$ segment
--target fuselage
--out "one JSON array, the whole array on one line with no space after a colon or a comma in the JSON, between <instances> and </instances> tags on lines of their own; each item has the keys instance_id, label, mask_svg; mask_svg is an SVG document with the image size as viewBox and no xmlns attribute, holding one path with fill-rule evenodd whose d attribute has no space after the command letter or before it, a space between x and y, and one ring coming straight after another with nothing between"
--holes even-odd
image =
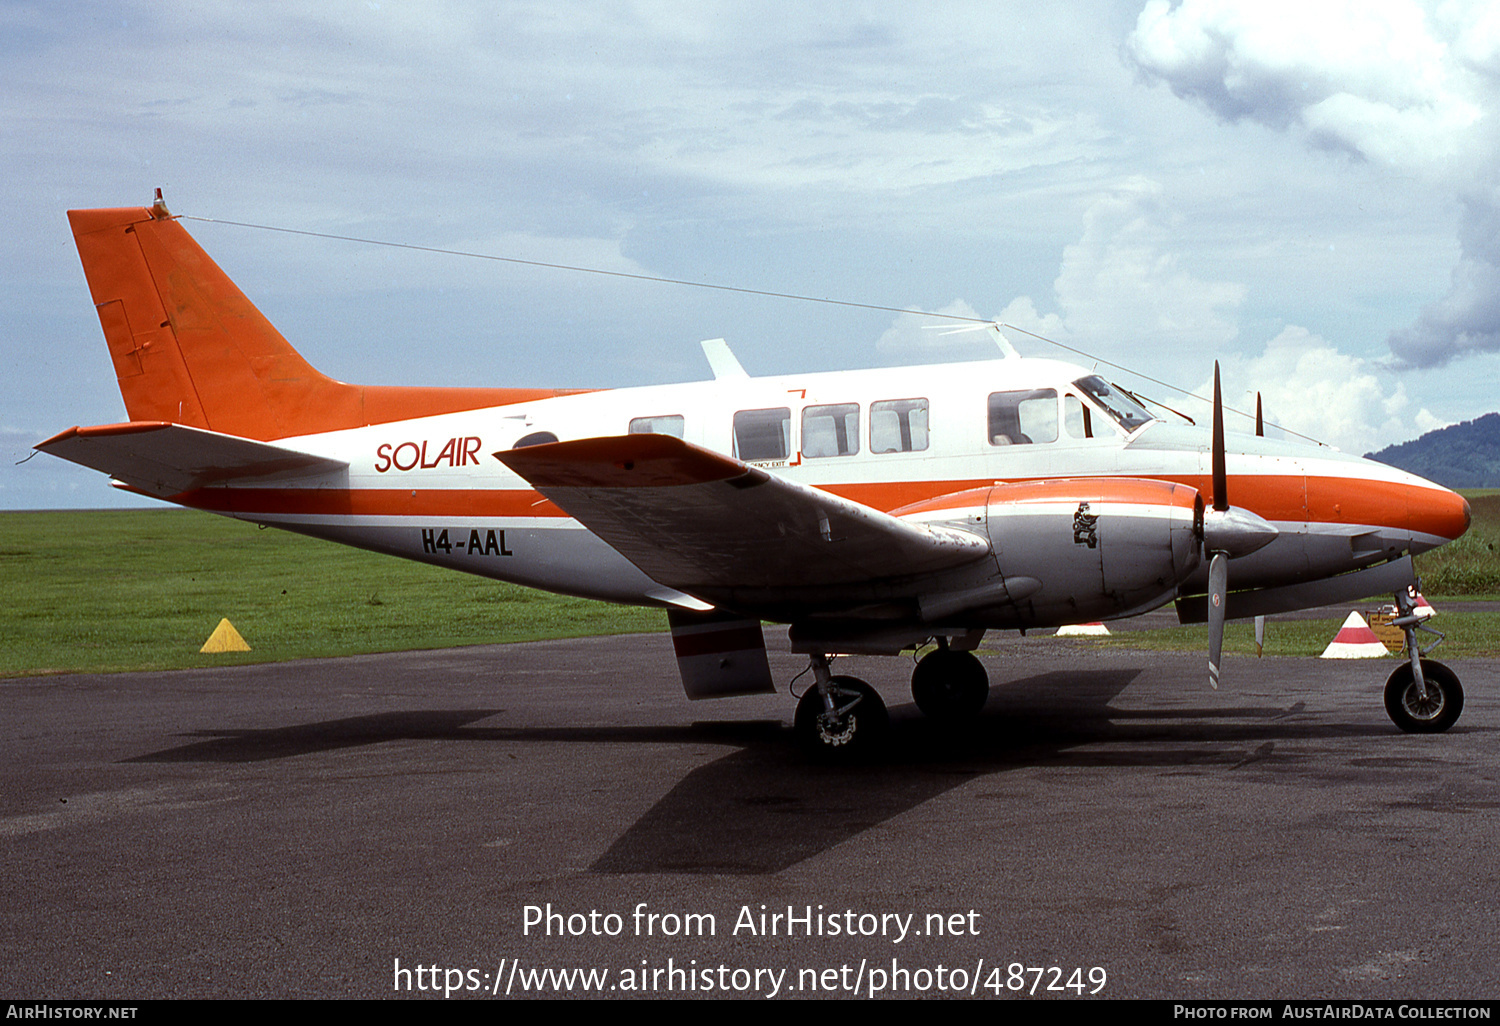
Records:
<instances>
[{"instance_id":1,"label":"fuselage","mask_svg":"<svg viewBox=\"0 0 1500 1026\"><path fill-rule=\"evenodd\" d=\"M972 363L718 380L584 393L285 439L278 444L348 463L347 472L315 480L202 488L175 498L177 502L392 554L559 592L627 603L658 604L661 586L500 463L492 454L531 444L643 432L666 434L887 513L990 533L1001 575L1047 581L1055 602L1030 605L1033 626L1079 616L1127 616L1201 586L1202 566L1163 587L1082 608L1062 602L1065 584L1007 545L1006 528L992 512L1004 487L1029 482L1095 482L1122 479L1168 482L1209 494L1209 431L1157 420L1086 369L1046 359L1007 359ZM1467 530L1467 502L1450 491L1399 470L1322 447L1230 433L1226 449L1230 500L1275 525L1280 533L1268 546L1234 561L1235 587L1269 587L1316 580L1441 545Z\"/></svg>"}]
</instances>

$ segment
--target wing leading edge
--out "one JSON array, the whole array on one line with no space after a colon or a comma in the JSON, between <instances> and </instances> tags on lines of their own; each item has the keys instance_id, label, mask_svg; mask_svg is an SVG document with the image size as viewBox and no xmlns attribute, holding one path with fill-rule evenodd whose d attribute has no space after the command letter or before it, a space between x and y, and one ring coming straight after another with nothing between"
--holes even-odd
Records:
<instances>
[{"instance_id":1,"label":"wing leading edge","mask_svg":"<svg viewBox=\"0 0 1500 1026\"><path fill-rule=\"evenodd\" d=\"M975 562L991 552L987 539L960 529L911 523L819 489L794 482L667 435L637 434L552 443L495 453L495 457L664 586L705 597L733 592L852 587L935 574Z\"/></svg>"}]
</instances>

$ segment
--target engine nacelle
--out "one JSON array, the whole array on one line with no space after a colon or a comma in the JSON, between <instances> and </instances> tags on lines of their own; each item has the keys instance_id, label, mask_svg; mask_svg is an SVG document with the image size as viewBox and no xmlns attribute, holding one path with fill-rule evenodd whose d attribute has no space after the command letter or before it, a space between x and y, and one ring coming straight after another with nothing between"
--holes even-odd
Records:
<instances>
[{"instance_id":1,"label":"engine nacelle","mask_svg":"<svg viewBox=\"0 0 1500 1026\"><path fill-rule=\"evenodd\" d=\"M1148 479L1071 478L995 485L990 491L986 509L987 530L1003 580L1022 621L1033 626L1061 625L1121 616L1152 609L1174 598L1178 584L1196 569L1201 559L1203 505L1198 490L1184 485Z\"/></svg>"}]
</instances>

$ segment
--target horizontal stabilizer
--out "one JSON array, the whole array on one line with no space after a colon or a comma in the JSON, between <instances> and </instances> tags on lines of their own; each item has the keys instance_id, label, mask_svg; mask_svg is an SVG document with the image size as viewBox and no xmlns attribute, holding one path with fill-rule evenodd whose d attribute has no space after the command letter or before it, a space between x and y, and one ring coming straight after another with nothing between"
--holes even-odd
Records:
<instances>
[{"instance_id":1,"label":"horizontal stabilizer","mask_svg":"<svg viewBox=\"0 0 1500 1026\"><path fill-rule=\"evenodd\" d=\"M348 463L275 445L177 424L161 422L131 422L119 424L72 428L34 446L39 450L105 473L134 490L165 499L202 487L248 479L283 480L340 473L347 470Z\"/></svg>"},{"instance_id":2,"label":"horizontal stabilizer","mask_svg":"<svg viewBox=\"0 0 1500 1026\"><path fill-rule=\"evenodd\" d=\"M495 454L497 458L660 583L691 594L727 588L787 588L855 584L931 573L973 562L990 552L988 540L964 531L911 523L861 504L784 478L667 435L634 434L537 445Z\"/></svg>"}]
</instances>

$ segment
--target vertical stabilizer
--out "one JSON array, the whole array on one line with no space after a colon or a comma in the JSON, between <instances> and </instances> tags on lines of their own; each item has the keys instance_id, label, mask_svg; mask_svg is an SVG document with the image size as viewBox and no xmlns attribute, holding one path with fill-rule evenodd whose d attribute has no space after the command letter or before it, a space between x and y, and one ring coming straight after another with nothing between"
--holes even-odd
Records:
<instances>
[{"instance_id":1,"label":"vertical stabilizer","mask_svg":"<svg viewBox=\"0 0 1500 1026\"><path fill-rule=\"evenodd\" d=\"M530 400L559 394L556 390L358 386L334 381L308 364L159 202L152 207L68 211L69 219L130 418L135 421L165 421L263 440L267 440Z\"/></svg>"}]
</instances>

